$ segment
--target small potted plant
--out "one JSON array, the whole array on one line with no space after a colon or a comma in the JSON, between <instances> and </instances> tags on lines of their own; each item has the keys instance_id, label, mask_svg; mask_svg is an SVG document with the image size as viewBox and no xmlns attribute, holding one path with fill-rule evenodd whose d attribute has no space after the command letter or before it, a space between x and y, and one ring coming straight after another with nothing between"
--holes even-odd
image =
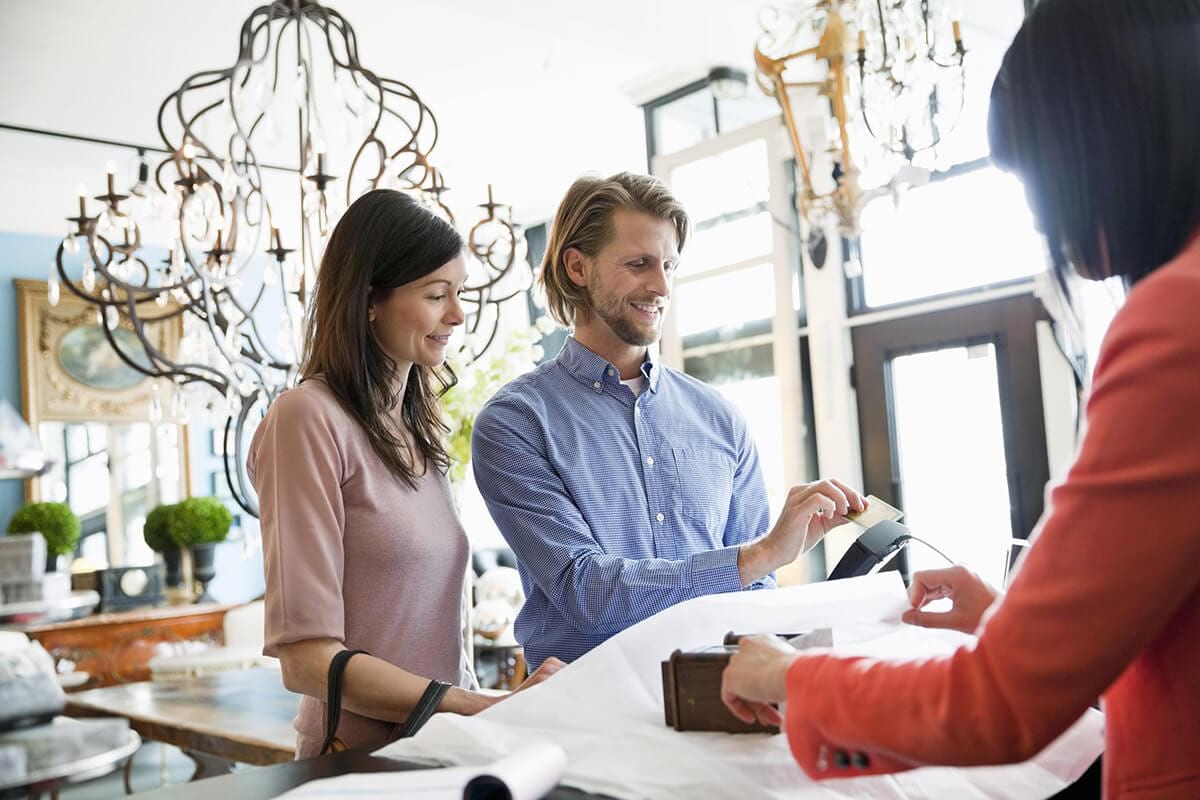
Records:
<instances>
[{"instance_id":1,"label":"small potted plant","mask_svg":"<svg viewBox=\"0 0 1200 800\"><path fill-rule=\"evenodd\" d=\"M148 513L143 526L143 534L146 544L154 551L162 554L166 570L166 586L172 588L177 587L183 582L182 567L182 551L179 545L171 536L171 515L177 504L164 504L156 507Z\"/></svg>"},{"instance_id":2,"label":"small potted plant","mask_svg":"<svg viewBox=\"0 0 1200 800\"><path fill-rule=\"evenodd\" d=\"M215 545L226 539L232 523L233 515L225 505L214 497L194 497L185 500L173 507L168 516L170 536L180 547L190 548L193 562L193 576L200 584L201 592L200 601L210 600L205 589L215 575L214 558Z\"/></svg>"},{"instance_id":3,"label":"small potted plant","mask_svg":"<svg viewBox=\"0 0 1200 800\"><path fill-rule=\"evenodd\" d=\"M39 532L45 540L47 551L47 571L53 572L57 570L60 557L73 553L81 535L81 525L78 518L65 503L55 502L39 502L29 504L20 509L10 520L7 530L7 534L17 534Z\"/></svg>"}]
</instances>

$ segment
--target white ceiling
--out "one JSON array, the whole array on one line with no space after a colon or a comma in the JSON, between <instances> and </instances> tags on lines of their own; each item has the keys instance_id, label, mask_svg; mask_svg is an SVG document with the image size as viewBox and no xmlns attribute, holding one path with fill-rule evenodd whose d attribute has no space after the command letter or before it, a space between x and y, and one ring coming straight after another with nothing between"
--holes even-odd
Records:
<instances>
[{"instance_id":1,"label":"white ceiling","mask_svg":"<svg viewBox=\"0 0 1200 800\"><path fill-rule=\"evenodd\" d=\"M567 184L580 173L645 168L644 131L639 103L698 77L717 63L749 68L761 3L756 0L531 0L329 0L356 28L362 62L379 74L409 82L438 116L442 134L436 153L462 204L479 197L489 180L524 222L548 217ZM226 66L234 60L240 24L258 3L235 0L0 0L0 122L157 145L155 119L160 102L185 76L203 69ZM129 159L128 152L0 132L0 230L59 232L71 204L72 189L81 179L98 184L107 158ZM1021 15L1021 0L961 0L969 37L1002 48Z\"/></svg>"}]
</instances>

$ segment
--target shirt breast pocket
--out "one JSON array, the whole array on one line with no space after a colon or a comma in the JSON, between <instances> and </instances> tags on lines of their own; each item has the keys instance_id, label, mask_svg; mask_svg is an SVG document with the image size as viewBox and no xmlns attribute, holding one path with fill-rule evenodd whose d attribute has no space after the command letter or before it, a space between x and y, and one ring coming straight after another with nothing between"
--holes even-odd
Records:
<instances>
[{"instance_id":1,"label":"shirt breast pocket","mask_svg":"<svg viewBox=\"0 0 1200 800\"><path fill-rule=\"evenodd\" d=\"M732 494L734 463L731 458L718 450L683 448L672 448L673 459L679 482L683 515L703 524L712 536L722 535L727 518Z\"/></svg>"}]
</instances>

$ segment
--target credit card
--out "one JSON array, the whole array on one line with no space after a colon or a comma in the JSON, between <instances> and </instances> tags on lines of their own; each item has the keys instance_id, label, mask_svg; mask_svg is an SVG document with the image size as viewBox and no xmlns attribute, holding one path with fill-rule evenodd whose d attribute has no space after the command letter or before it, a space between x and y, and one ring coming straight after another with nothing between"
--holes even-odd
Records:
<instances>
[{"instance_id":1,"label":"credit card","mask_svg":"<svg viewBox=\"0 0 1200 800\"><path fill-rule=\"evenodd\" d=\"M866 497L868 507L862 512L850 512L846 514L846 518L865 529L869 528L882 521L897 521L904 517L903 512L871 494Z\"/></svg>"}]
</instances>

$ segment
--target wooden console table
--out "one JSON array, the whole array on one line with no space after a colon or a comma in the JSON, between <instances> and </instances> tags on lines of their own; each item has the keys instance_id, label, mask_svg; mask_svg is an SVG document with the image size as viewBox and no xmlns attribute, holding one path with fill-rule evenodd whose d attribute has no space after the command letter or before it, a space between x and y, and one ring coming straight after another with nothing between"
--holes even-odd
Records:
<instances>
[{"instance_id":1,"label":"wooden console table","mask_svg":"<svg viewBox=\"0 0 1200 800\"><path fill-rule=\"evenodd\" d=\"M88 681L76 689L87 689L150 680L148 663L156 655L183 653L191 642L207 646L224 645L223 623L225 612L236 606L209 604L140 609L99 614L63 622L12 627L40 642L56 661L68 660L74 663L75 670L90 674Z\"/></svg>"}]
</instances>

